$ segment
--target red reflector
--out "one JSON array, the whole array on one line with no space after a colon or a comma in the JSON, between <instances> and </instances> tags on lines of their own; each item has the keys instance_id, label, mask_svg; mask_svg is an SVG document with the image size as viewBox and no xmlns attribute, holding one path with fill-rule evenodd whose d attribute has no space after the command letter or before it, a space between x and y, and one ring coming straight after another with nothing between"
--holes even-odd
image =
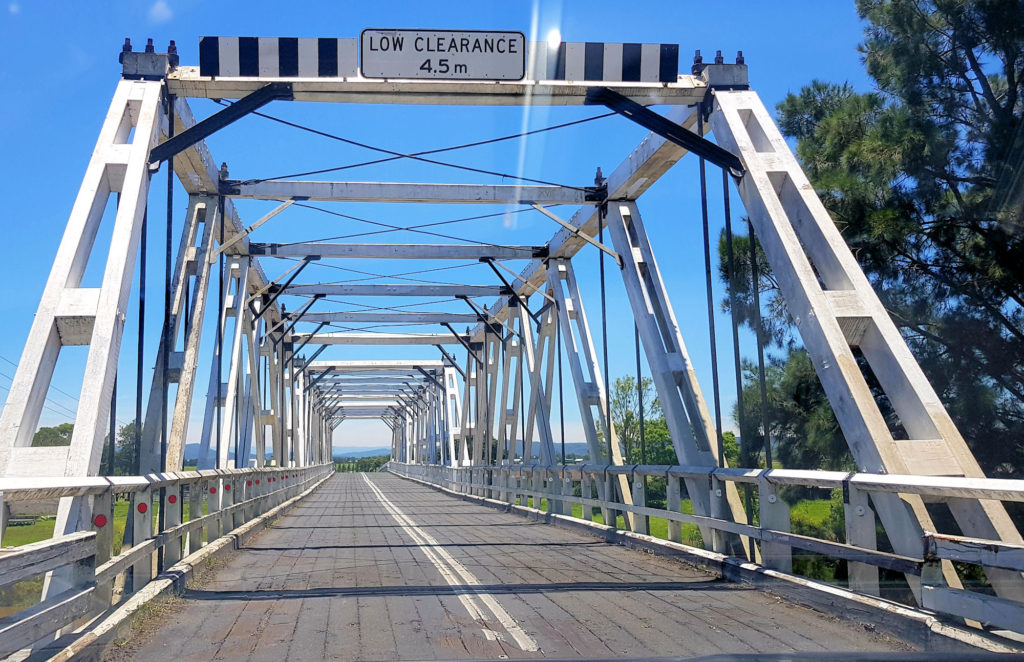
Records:
<instances>
[{"instance_id":1,"label":"red reflector","mask_svg":"<svg viewBox=\"0 0 1024 662\"><path fill-rule=\"evenodd\" d=\"M97 528L101 528L106 525L107 521L107 517L101 514L94 517L94 524Z\"/></svg>"},{"instance_id":2,"label":"red reflector","mask_svg":"<svg viewBox=\"0 0 1024 662\"><path fill-rule=\"evenodd\" d=\"M168 502L171 504L175 504L177 501L177 496L175 495L172 495L168 496Z\"/></svg>"},{"instance_id":3,"label":"red reflector","mask_svg":"<svg viewBox=\"0 0 1024 662\"><path fill-rule=\"evenodd\" d=\"M147 512L148 508L147 504L143 502L137 505L137 510L138 512L143 514Z\"/></svg>"},{"instance_id":4,"label":"red reflector","mask_svg":"<svg viewBox=\"0 0 1024 662\"><path fill-rule=\"evenodd\" d=\"M228 484L224 486L224 490L226 491L230 491L231 490L231 486Z\"/></svg>"},{"instance_id":5,"label":"red reflector","mask_svg":"<svg viewBox=\"0 0 1024 662\"><path fill-rule=\"evenodd\" d=\"M259 479L258 481L257 479L255 482L256 485L259 485L260 483Z\"/></svg>"},{"instance_id":6,"label":"red reflector","mask_svg":"<svg viewBox=\"0 0 1024 662\"><path fill-rule=\"evenodd\" d=\"M252 486L252 484L253 484L251 480L249 481L247 481L246 485L248 486Z\"/></svg>"},{"instance_id":7,"label":"red reflector","mask_svg":"<svg viewBox=\"0 0 1024 662\"><path fill-rule=\"evenodd\" d=\"M209 490L210 494L214 494L216 493L216 489L215 487L211 487Z\"/></svg>"}]
</instances>

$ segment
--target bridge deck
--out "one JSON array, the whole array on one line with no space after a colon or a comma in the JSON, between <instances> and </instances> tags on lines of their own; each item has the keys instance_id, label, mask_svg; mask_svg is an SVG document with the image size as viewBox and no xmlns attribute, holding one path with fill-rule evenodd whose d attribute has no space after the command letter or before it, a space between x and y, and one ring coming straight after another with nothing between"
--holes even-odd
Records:
<instances>
[{"instance_id":1,"label":"bridge deck","mask_svg":"<svg viewBox=\"0 0 1024 662\"><path fill-rule=\"evenodd\" d=\"M898 650L902 645L872 634L856 623L842 622L746 587L718 580L694 568L462 501L389 474L339 474L228 560L225 565L184 596L162 623L110 657L177 660L426 659L554 657L691 656L721 653Z\"/></svg>"}]
</instances>

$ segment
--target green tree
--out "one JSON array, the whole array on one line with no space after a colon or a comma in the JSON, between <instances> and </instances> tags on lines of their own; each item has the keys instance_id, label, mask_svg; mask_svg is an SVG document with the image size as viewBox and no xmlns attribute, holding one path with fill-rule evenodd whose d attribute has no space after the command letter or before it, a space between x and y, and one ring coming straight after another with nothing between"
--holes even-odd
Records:
<instances>
[{"instance_id":1,"label":"green tree","mask_svg":"<svg viewBox=\"0 0 1024 662\"><path fill-rule=\"evenodd\" d=\"M815 81L778 104L779 124L786 135L797 140L797 154L824 203L984 469L991 473L1024 474L1024 237L1019 196L1024 143L1021 126L1024 115L1024 3L1020 0L857 0L858 11L867 24L862 54L877 91L861 94L849 86ZM833 418L823 407L794 407L768 412L779 420L772 428L815 429L820 442L787 458L805 463L827 455ZM780 310L777 288L758 251L759 285L766 307L768 338L781 348L796 349L791 322ZM786 366L777 382L808 395L820 389L813 372L797 369L805 360L792 357L767 368L767 377ZM751 319L749 245L737 246L737 314ZM876 399L898 437L900 424L879 389ZM809 418L798 426L792 416L801 412ZM779 438L781 456L787 440Z\"/></svg>"},{"instance_id":2,"label":"green tree","mask_svg":"<svg viewBox=\"0 0 1024 662\"><path fill-rule=\"evenodd\" d=\"M638 393L636 377L629 376L616 378L612 388L610 408L612 421L617 436L623 447L624 456L629 463L641 463L640 408L640 393ZM645 376L640 383L643 397L643 410L646 434L647 428L645 424L663 417L652 379ZM649 443L650 439L645 437Z\"/></svg>"},{"instance_id":3,"label":"green tree","mask_svg":"<svg viewBox=\"0 0 1024 662\"><path fill-rule=\"evenodd\" d=\"M69 446L74 427L73 423L63 423L53 427L42 427L34 434L31 446L36 447Z\"/></svg>"},{"instance_id":4,"label":"green tree","mask_svg":"<svg viewBox=\"0 0 1024 662\"><path fill-rule=\"evenodd\" d=\"M769 411L768 422L774 457L786 468L811 469L852 470L855 465L830 404L817 378L809 357L803 349L794 349L784 358L773 358L767 363L765 373ZM746 451L753 457L759 456L764 443L761 427L761 397L756 366L746 363L744 369L747 378L744 387L741 437ZM727 447L727 458L731 461Z\"/></svg>"},{"instance_id":5,"label":"green tree","mask_svg":"<svg viewBox=\"0 0 1024 662\"><path fill-rule=\"evenodd\" d=\"M116 440L116 448L114 456L114 475L136 475L137 459L136 429L134 421L121 426L118 430ZM100 468L100 473L104 475L108 472L110 447L109 436L105 439Z\"/></svg>"}]
</instances>

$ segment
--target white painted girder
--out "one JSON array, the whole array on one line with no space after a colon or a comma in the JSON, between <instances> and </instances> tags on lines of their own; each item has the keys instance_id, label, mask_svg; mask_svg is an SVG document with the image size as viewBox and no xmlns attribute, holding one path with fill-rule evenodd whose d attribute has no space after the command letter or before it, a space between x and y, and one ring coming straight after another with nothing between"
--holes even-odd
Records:
<instances>
[{"instance_id":1,"label":"white painted girder","mask_svg":"<svg viewBox=\"0 0 1024 662\"><path fill-rule=\"evenodd\" d=\"M583 105L590 85L572 81L543 80L511 81L451 81L375 80L356 76L335 79L313 78L289 78L294 99L298 101L386 104L447 105L503 105L520 106L527 102L532 105ZM214 78L201 76L197 66L181 66L167 76L168 91L183 97L200 97L216 99L239 99L271 82L281 82L279 78ZM697 76L681 74L674 83L601 81L600 83L642 104L668 104L691 105L703 101L707 94L707 83Z\"/></svg>"},{"instance_id":2,"label":"white painted girder","mask_svg":"<svg viewBox=\"0 0 1024 662\"><path fill-rule=\"evenodd\" d=\"M586 203L586 191L582 188L558 186L475 185L465 184L379 182L335 182L274 180L255 183L235 183L223 193L232 198L271 200L291 200L295 199L321 201L443 204L567 204L578 205Z\"/></svg>"},{"instance_id":3,"label":"white painted girder","mask_svg":"<svg viewBox=\"0 0 1024 662\"><path fill-rule=\"evenodd\" d=\"M309 364L310 370L323 370L331 367L334 372L342 373L351 371L368 370L386 371L390 370L397 371L416 371L417 366L426 370L442 370L445 365L443 361L437 360L319 360Z\"/></svg>"},{"instance_id":4,"label":"white painted girder","mask_svg":"<svg viewBox=\"0 0 1024 662\"><path fill-rule=\"evenodd\" d=\"M308 312L301 316L301 322L314 323L369 324L404 324L409 325L432 324L472 324L477 322L479 317L476 313L469 313L426 312L422 313L406 312Z\"/></svg>"},{"instance_id":5,"label":"white painted girder","mask_svg":"<svg viewBox=\"0 0 1024 662\"><path fill-rule=\"evenodd\" d=\"M249 255L264 257L295 257L318 256L322 258L377 259L478 260L482 258L507 259L531 259L544 252L543 247L475 244L351 244L316 242L302 243L250 243Z\"/></svg>"},{"instance_id":6,"label":"white painted girder","mask_svg":"<svg viewBox=\"0 0 1024 662\"><path fill-rule=\"evenodd\" d=\"M307 342L312 345L426 345L430 346L441 345L461 345L457 338L449 333L392 334L388 333L331 333L309 334L293 334L292 341L296 346Z\"/></svg>"},{"instance_id":7,"label":"white painted girder","mask_svg":"<svg viewBox=\"0 0 1024 662\"><path fill-rule=\"evenodd\" d=\"M284 294L310 296L316 294L345 297L356 296L389 296L438 297L484 297L501 295L504 288L500 286L472 285L395 284L358 284L336 283L307 283L287 285L283 289Z\"/></svg>"}]
</instances>

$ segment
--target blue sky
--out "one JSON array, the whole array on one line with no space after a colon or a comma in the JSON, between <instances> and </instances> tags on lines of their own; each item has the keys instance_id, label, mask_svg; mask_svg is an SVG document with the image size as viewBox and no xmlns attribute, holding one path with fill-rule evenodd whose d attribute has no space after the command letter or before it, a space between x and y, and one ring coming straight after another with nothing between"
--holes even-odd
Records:
<instances>
[{"instance_id":1,"label":"blue sky","mask_svg":"<svg viewBox=\"0 0 1024 662\"><path fill-rule=\"evenodd\" d=\"M753 87L769 108L813 79L851 82L857 89L870 89L856 50L863 30L851 2L575 2L365 2L293 3L289 12L278 2L214 3L195 0L90 3L1 0L0 7L0 135L5 259L1 261L0 399L5 398L45 280L120 71L116 57L126 36L140 49L149 36L162 51L171 38L177 42L182 64L198 64L198 40L201 35L355 37L367 27L521 30L540 39L557 28L565 41L659 42L680 44L680 71L686 71L696 48L709 60L719 48L730 62L738 49L744 51ZM276 102L266 112L385 148L411 152L499 136L599 114L597 108L499 108L321 105ZM641 198L640 205L686 341L710 403L711 383L695 158L687 158ZM609 173L646 132L622 118L614 117L528 139L447 154L448 161L574 185L590 185L596 166ZM271 176L370 159L374 154L249 117L208 140L215 159L228 162L233 177ZM157 176L151 190L150 264L144 384L148 387L162 310L164 177ZM462 239L513 244L543 244L558 227L532 212L445 227ZM300 241L361 232L369 227L312 210L288 210L256 236L259 241ZM335 211L400 225L445 220L500 210L479 207L326 204ZM609 270L610 372L613 377L633 373L633 332L620 279ZM41 424L52 425L73 418L86 348L68 348L62 355ZM336 177L360 180L502 183L498 180L420 164L402 162L350 171ZM118 421L132 420L134 409L136 296L133 292L119 367ZM597 252L585 249L576 260L579 276L591 287L585 300L596 340L600 344L599 299L596 294ZM387 443L389 432L382 424L343 424L335 445L365 447ZM723 407L728 421L733 400L728 319L718 315ZM337 349L326 352L324 358L434 357L433 350L366 351ZM432 274L431 279L494 282L482 264ZM717 171L712 173L712 234L717 237L721 222ZM328 266L307 271L305 282L353 277ZM244 222L251 223L275 203L239 203ZM346 241L431 242L410 232ZM380 273L401 271L392 265L361 262L347 267ZM568 441L582 440L576 411L567 412ZM211 101L191 100L194 113L203 118L219 108ZM175 203L175 237L183 220L186 197L178 190ZM96 258L87 270L86 285L97 285L102 261ZM272 277L290 266L280 261L265 267ZM203 393L199 392L192 427L199 423ZM752 355L751 337L742 340L744 356ZM716 282L716 301L725 294Z\"/></svg>"}]
</instances>

